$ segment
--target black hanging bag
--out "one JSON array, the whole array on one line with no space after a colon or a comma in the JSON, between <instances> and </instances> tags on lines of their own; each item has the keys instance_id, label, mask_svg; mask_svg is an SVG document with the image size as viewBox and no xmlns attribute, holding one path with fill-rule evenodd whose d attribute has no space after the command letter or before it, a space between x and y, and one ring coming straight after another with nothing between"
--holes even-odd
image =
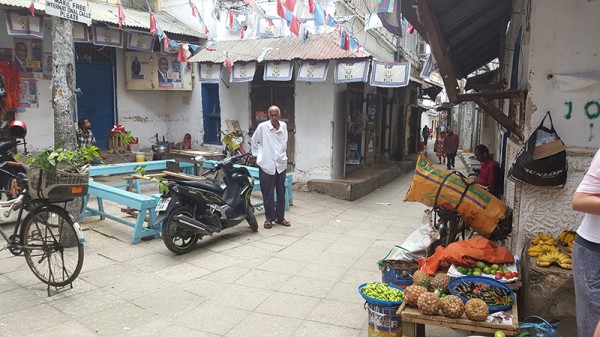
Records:
<instances>
[{"instance_id":1,"label":"black hanging bag","mask_svg":"<svg viewBox=\"0 0 600 337\"><path fill-rule=\"evenodd\" d=\"M554 187L562 188L566 183L568 167L566 156L566 147L556 132L553 125L549 110L541 123L528 139L525 145L519 152L515 161L509 171L509 179L537 186ZM548 116L550 123L550 128L545 127L544 122Z\"/></svg>"}]
</instances>

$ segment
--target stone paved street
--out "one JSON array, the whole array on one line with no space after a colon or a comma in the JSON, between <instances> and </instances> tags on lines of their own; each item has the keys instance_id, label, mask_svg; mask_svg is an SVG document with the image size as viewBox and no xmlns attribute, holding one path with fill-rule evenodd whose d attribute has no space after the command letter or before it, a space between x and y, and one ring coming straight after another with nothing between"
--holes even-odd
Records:
<instances>
[{"instance_id":1,"label":"stone paved street","mask_svg":"<svg viewBox=\"0 0 600 337\"><path fill-rule=\"evenodd\" d=\"M82 225L86 239L84 267L73 288L47 298L45 286L32 275L23 257L14 257L5 250L0 253L0 336L246 336L367 336L368 317L356 288L364 282L382 280L376 264L395 244L401 244L410 233L419 226L425 205L401 202L412 178L410 174L400 178L357 201L349 202L314 193L294 191L294 204L286 216L292 223L292 227L275 226L269 230L262 228L263 214L258 212L259 232L254 234L246 223L200 241L196 250L186 255L175 256L169 252L160 240L143 241L134 246L129 244L131 229L114 221L85 218ZM466 332L427 328L428 336L468 336ZM126 215L115 205L111 208L114 214Z\"/></svg>"}]
</instances>

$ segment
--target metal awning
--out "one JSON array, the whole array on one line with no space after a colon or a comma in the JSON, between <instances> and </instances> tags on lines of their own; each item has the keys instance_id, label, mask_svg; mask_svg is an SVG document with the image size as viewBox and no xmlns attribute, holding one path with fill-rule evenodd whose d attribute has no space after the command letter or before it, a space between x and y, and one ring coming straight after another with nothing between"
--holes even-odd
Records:
<instances>
[{"instance_id":1,"label":"metal awning","mask_svg":"<svg viewBox=\"0 0 600 337\"><path fill-rule=\"evenodd\" d=\"M268 61L286 61L298 59L303 60L321 60L344 59L371 58L371 55L365 51L347 51L340 48L339 39L337 32L327 34L311 35L304 41L299 37L293 36L274 38L244 40L222 41L203 49L189 59L189 61L194 62L224 63L228 55L232 62L244 62L261 60Z\"/></svg>"},{"instance_id":2,"label":"metal awning","mask_svg":"<svg viewBox=\"0 0 600 337\"><path fill-rule=\"evenodd\" d=\"M191 36L199 38L206 38L206 36L200 32L175 18L166 12L153 13L158 23L165 32L170 33L187 36ZM98 22L105 22L116 26L119 22L118 17L118 5L101 2L89 1L93 21ZM124 28L140 28L149 31L149 13L146 11L140 11L125 7L123 9L126 17L125 21ZM0 5L3 5L28 9L32 1L24 0L0 0ZM34 5L36 11L45 12L45 1L39 0L35 0Z\"/></svg>"}]
</instances>

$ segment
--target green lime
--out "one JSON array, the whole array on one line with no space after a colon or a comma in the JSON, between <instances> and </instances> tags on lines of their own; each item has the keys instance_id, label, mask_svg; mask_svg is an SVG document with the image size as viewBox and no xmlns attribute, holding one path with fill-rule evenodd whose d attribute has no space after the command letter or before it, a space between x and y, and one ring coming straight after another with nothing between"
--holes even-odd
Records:
<instances>
[{"instance_id":1,"label":"green lime","mask_svg":"<svg viewBox=\"0 0 600 337\"><path fill-rule=\"evenodd\" d=\"M491 270L490 267L485 266L487 267L483 268L482 272L485 274L491 274Z\"/></svg>"},{"instance_id":2,"label":"green lime","mask_svg":"<svg viewBox=\"0 0 600 337\"><path fill-rule=\"evenodd\" d=\"M486 267L485 263L481 261L477 261L475 265L475 266L481 270L482 269Z\"/></svg>"},{"instance_id":3,"label":"green lime","mask_svg":"<svg viewBox=\"0 0 600 337\"><path fill-rule=\"evenodd\" d=\"M480 276L482 275L481 271L477 270L475 270L472 275L475 276Z\"/></svg>"}]
</instances>

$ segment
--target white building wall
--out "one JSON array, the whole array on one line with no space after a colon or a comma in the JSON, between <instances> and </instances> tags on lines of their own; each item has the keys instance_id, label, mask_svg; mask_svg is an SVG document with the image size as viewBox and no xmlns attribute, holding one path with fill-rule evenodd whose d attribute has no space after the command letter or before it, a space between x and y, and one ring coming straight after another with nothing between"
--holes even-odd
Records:
<instances>
[{"instance_id":1,"label":"white building wall","mask_svg":"<svg viewBox=\"0 0 600 337\"><path fill-rule=\"evenodd\" d=\"M518 11L510 27L507 49L511 50L518 27L522 25L524 34L522 45L523 51L522 64L518 67L524 80L519 80L519 88L529 90L526 104L525 127L525 137L528 138L531 133L540 123L547 111L551 111L556 130L568 148L569 175L567 183L564 189L539 188L524 184L507 183L507 196L514 196L507 201L514 207L517 220L515 230L517 234L513 244L519 250L530 236L537 232L543 231L557 234L564 229L575 229L579 224L583 214L571 210L570 202L574 191L590 163L591 158L600 146L600 134L598 130L600 113L595 102L600 102L600 83L570 92L560 91L553 74L565 74L590 71L597 71L600 66L600 44L593 42L598 41L597 34L600 29L600 22L597 17L600 12L600 1L572 2L553 2L534 0L531 4L531 15L529 19L521 15L527 11ZM522 145L509 142L507 152L507 162L511 164ZM510 66L505 70L505 75L510 79ZM516 4L525 7L527 0ZM561 23L549 26L548 22ZM507 62L512 63L512 53ZM586 104L590 105L586 114L585 108ZM570 114L568 106L573 106Z\"/></svg>"},{"instance_id":2,"label":"white building wall","mask_svg":"<svg viewBox=\"0 0 600 337\"><path fill-rule=\"evenodd\" d=\"M333 81L333 74L330 70L327 82L319 83L296 82L295 91L295 121L296 125L295 158L296 165L294 175L294 181L307 181L311 179L331 179L332 166L333 124L335 107L336 87Z\"/></svg>"},{"instance_id":3,"label":"white building wall","mask_svg":"<svg viewBox=\"0 0 600 337\"><path fill-rule=\"evenodd\" d=\"M161 141L164 134L166 141L181 142L185 133L190 133L192 137L192 148L197 148L201 145L203 134L200 85L197 78L193 77L193 91L149 91L127 90L125 80L125 53L123 49L117 49L116 93L117 97L118 122L124 126L126 130L131 130L133 135L139 138L140 149L146 151L150 150L151 146L156 141L155 136L157 132Z\"/></svg>"}]
</instances>

